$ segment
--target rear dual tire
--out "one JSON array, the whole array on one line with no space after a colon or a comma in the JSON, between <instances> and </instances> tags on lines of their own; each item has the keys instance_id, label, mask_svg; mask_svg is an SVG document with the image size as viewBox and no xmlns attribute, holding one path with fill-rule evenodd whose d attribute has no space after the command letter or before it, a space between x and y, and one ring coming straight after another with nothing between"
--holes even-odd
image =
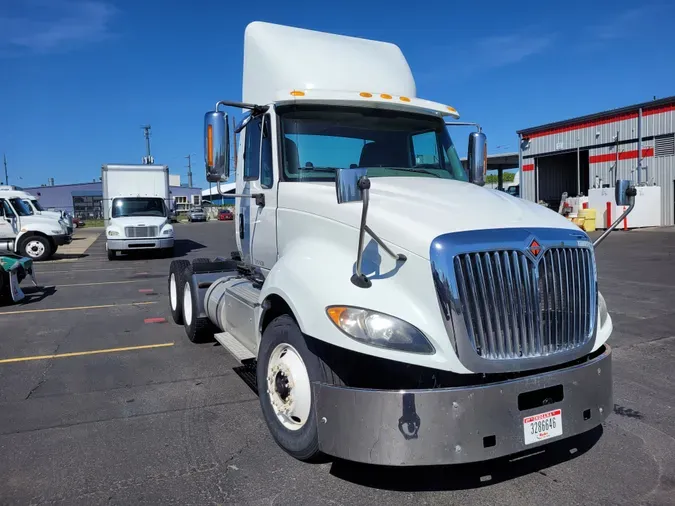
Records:
<instances>
[{"instance_id":1,"label":"rear dual tire","mask_svg":"<svg viewBox=\"0 0 675 506\"><path fill-rule=\"evenodd\" d=\"M200 317L198 313L199 304L197 299L199 292L193 288L191 282L192 272L192 265L189 265L183 272L182 287L182 315L184 327L189 340L194 343L203 343L213 341L216 328L207 317Z\"/></svg>"},{"instance_id":2,"label":"rear dual tire","mask_svg":"<svg viewBox=\"0 0 675 506\"><path fill-rule=\"evenodd\" d=\"M179 325L183 325L183 294L182 290L184 285L184 271L190 266L190 262L186 260L175 260L171 262L168 282L169 294L169 303L171 315L174 322Z\"/></svg>"}]
</instances>

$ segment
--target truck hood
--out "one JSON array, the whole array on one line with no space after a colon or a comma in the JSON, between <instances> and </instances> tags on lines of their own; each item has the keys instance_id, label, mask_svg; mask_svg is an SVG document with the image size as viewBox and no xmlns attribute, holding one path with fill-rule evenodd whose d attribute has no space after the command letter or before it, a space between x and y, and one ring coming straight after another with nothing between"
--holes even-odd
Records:
<instances>
[{"instance_id":1,"label":"truck hood","mask_svg":"<svg viewBox=\"0 0 675 506\"><path fill-rule=\"evenodd\" d=\"M54 230L62 228L59 221L59 217L42 214L34 214L27 216L19 216L22 226L26 226L31 223L36 224L40 224L44 226L53 226Z\"/></svg>"},{"instance_id":2,"label":"truck hood","mask_svg":"<svg viewBox=\"0 0 675 506\"><path fill-rule=\"evenodd\" d=\"M429 259L429 248L433 239L444 233L497 228L557 228L580 231L578 227L557 213L541 205L508 195L504 192L484 188L465 182L443 179L420 177L371 178L370 201L367 222L368 226L384 240L425 258ZM360 201L337 205L335 183L313 182L282 182L279 186L279 209L309 213L354 227L359 228L362 205Z\"/></svg>"}]
</instances>

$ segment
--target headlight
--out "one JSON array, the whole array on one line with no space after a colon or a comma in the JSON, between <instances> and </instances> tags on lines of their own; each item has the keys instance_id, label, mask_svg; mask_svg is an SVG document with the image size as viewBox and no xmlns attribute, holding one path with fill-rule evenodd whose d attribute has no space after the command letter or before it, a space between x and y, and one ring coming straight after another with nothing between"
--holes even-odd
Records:
<instances>
[{"instance_id":1,"label":"headlight","mask_svg":"<svg viewBox=\"0 0 675 506\"><path fill-rule=\"evenodd\" d=\"M436 351L421 331L409 324L397 318L370 310L352 307L336 306L327 307L327 315L336 326L351 338L368 345L413 353L432 354Z\"/></svg>"},{"instance_id":2,"label":"headlight","mask_svg":"<svg viewBox=\"0 0 675 506\"><path fill-rule=\"evenodd\" d=\"M604 326L607 320L608 315L608 311L605 299L598 291L598 301L599 319L599 323L600 327Z\"/></svg>"},{"instance_id":3,"label":"headlight","mask_svg":"<svg viewBox=\"0 0 675 506\"><path fill-rule=\"evenodd\" d=\"M164 235L168 236L173 235L173 229L171 228L167 228L161 233Z\"/></svg>"},{"instance_id":4,"label":"headlight","mask_svg":"<svg viewBox=\"0 0 675 506\"><path fill-rule=\"evenodd\" d=\"M51 230L51 233L55 235L58 235L63 233L63 230Z\"/></svg>"},{"instance_id":5,"label":"headlight","mask_svg":"<svg viewBox=\"0 0 675 506\"><path fill-rule=\"evenodd\" d=\"M115 230L109 230L107 233L108 236L119 236L119 232Z\"/></svg>"}]
</instances>

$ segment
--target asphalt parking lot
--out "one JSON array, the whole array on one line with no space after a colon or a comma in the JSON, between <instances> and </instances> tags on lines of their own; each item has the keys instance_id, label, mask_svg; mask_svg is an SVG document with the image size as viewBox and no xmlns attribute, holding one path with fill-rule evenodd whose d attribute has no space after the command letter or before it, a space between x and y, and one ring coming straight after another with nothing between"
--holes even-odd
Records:
<instances>
[{"instance_id":1,"label":"asphalt parking lot","mask_svg":"<svg viewBox=\"0 0 675 506\"><path fill-rule=\"evenodd\" d=\"M48 288L37 291L26 288L27 302L0 308L0 504L184 504L270 505L275 504L359 504L498 505L551 504L556 505L675 504L675 230L660 231L614 232L597 251L600 288L607 300L614 323L614 411L603 426L581 437L552 444L547 451L514 461L505 459L481 464L440 468L388 469L338 462L312 466L295 461L276 446L262 421L257 397L235 371L238 364L219 344L190 344L181 328L170 321L167 299L168 259L137 257L108 262L101 236L81 255L64 255L62 259L37 265L38 282ZM176 258L226 256L235 248L232 222L213 222L176 225Z\"/></svg>"}]
</instances>

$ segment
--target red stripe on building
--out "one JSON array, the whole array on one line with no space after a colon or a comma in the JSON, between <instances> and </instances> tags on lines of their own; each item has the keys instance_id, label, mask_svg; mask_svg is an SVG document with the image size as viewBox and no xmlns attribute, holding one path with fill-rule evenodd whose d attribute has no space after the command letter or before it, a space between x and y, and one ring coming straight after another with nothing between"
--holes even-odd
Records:
<instances>
[{"instance_id":1,"label":"red stripe on building","mask_svg":"<svg viewBox=\"0 0 675 506\"><path fill-rule=\"evenodd\" d=\"M594 155L589 157L589 163L614 162L616 159L616 153L608 153L606 154ZM619 153L619 160L635 159L638 158L638 150L634 150L632 151L625 151ZM654 150L651 146L647 148L643 148L642 153L643 158L648 157L654 156Z\"/></svg>"},{"instance_id":2,"label":"red stripe on building","mask_svg":"<svg viewBox=\"0 0 675 506\"><path fill-rule=\"evenodd\" d=\"M529 139L567 132L601 125L620 121L638 118L638 111L631 113L627 113L622 115L584 122L539 132L535 132L528 135L524 135L524 137ZM643 116L647 116L666 112L675 111L675 105L668 105L666 106L643 110Z\"/></svg>"},{"instance_id":3,"label":"red stripe on building","mask_svg":"<svg viewBox=\"0 0 675 506\"><path fill-rule=\"evenodd\" d=\"M534 164L526 164L528 165L523 165L523 171L533 171L534 169Z\"/></svg>"}]
</instances>

